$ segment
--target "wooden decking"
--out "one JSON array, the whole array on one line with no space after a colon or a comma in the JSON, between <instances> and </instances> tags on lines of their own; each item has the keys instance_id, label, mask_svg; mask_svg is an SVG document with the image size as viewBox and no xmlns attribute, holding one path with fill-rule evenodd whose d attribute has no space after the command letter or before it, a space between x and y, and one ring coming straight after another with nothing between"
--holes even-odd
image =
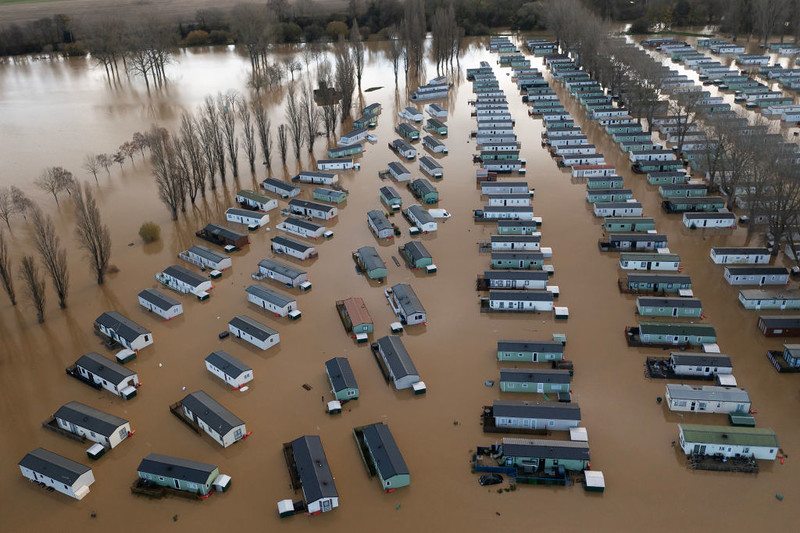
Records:
<instances>
[{"instance_id":1,"label":"wooden decking","mask_svg":"<svg viewBox=\"0 0 800 533\"><path fill-rule=\"evenodd\" d=\"M201 434L201 429L197 423L190 419L183 413L181 401L171 405L170 405L169 409L171 413L198 434Z\"/></svg>"},{"instance_id":2,"label":"wooden decking","mask_svg":"<svg viewBox=\"0 0 800 533\"><path fill-rule=\"evenodd\" d=\"M667 294L664 290L648 290L632 289L626 286L626 281L623 279L618 279L618 286L621 293L626 294L642 295L653 296L666 296Z\"/></svg>"},{"instance_id":3,"label":"wooden decking","mask_svg":"<svg viewBox=\"0 0 800 533\"><path fill-rule=\"evenodd\" d=\"M76 434L59 427L57 422L54 416L50 416L48 419L42 422L42 427L48 430L63 436L82 443L86 441L86 437L81 435Z\"/></svg>"},{"instance_id":4,"label":"wooden decking","mask_svg":"<svg viewBox=\"0 0 800 533\"><path fill-rule=\"evenodd\" d=\"M296 491L302 489L302 483L298 474L292 448L291 442L283 444L283 451L290 477L292 488Z\"/></svg>"},{"instance_id":5,"label":"wooden decking","mask_svg":"<svg viewBox=\"0 0 800 533\"><path fill-rule=\"evenodd\" d=\"M796 373L800 372L800 367L793 367L789 365L786 361L783 356L783 352L771 350L766 353L767 358L779 373Z\"/></svg>"},{"instance_id":6,"label":"wooden decking","mask_svg":"<svg viewBox=\"0 0 800 533\"><path fill-rule=\"evenodd\" d=\"M360 426L353 429L353 434L361 456L369 477L373 477L377 475L377 471L373 462L369 458L371 455L364 439L363 434L363 429L367 426Z\"/></svg>"},{"instance_id":7,"label":"wooden decking","mask_svg":"<svg viewBox=\"0 0 800 533\"><path fill-rule=\"evenodd\" d=\"M102 388L101 384L95 382L81 375L77 369L77 365L73 364L65 369L66 374L98 390Z\"/></svg>"},{"instance_id":8,"label":"wooden decking","mask_svg":"<svg viewBox=\"0 0 800 533\"><path fill-rule=\"evenodd\" d=\"M370 347L374 358L387 384L391 381L391 376L389 371L384 360L379 351L377 343L371 343Z\"/></svg>"},{"instance_id":9,"label":"wooden decking","mask_svg":"<svg viewBox=\"0 0 800 533\"><path fill-rule=\"evenodd\" d=\"M170 487L160 486L139 478L134 481L130 487L131 493L139 495L145 496L151 499L161 499L167 496L171 495L193 500L198 500L205 499L209 495L202 495L198 493L193 493L188 491L175 489Z\"/></svg>"},{"instance_id":10,"label":"wooden decking","mask_svg":"<svg viewBox=\"0 0 800 533\"><path fill-rule=\"evenodd\" d=\"M712 375L707 376L699 375L676 374L672 368L670 361L670 357L647 357L646 362L646 366L648 377L655 379L670 379L693 380L712 381L716 378Z\"/></svg>"},{"instance_id":11,"label":"wooden decking","mask_svg":"<svg viewBox=\"0 0 800 533\"><path fill-rule=\"evenodd\" d=\"M517 434L539 435L544 436L550 433L545 429L521 428L500 427L496 426L492 406L484 406L481 417L483 430L484 433L494 433Z\"/></svg>"},{"instance_id":12,"label":"wooden decking","mask_svg":"<svg viewBox=\"0 0 800 533\"><path fill-rule=\"evenodd\" d=\"M759 468L757 461L753 458L730 458L724 459L720 457L703 455L692 455L687 457L687 465L690 469L699 470L735 472L754 473L759 473Z\"/></svg>"}]
</instances>

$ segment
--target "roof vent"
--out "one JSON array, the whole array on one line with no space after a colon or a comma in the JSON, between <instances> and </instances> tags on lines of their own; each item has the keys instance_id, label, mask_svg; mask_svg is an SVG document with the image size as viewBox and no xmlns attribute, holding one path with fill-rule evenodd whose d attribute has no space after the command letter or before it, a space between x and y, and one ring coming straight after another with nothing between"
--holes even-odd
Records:
<instances>
[{"instance_id":1,"label":"roof vent","mask_svg":"<svg viewBox=\"0 0 800 533\"><path fill-rule=\"evenodd\" d=\"M727 439L728 438L728 434L723 434L721 436L723 439Z\"/></svg>"}]
</instances>

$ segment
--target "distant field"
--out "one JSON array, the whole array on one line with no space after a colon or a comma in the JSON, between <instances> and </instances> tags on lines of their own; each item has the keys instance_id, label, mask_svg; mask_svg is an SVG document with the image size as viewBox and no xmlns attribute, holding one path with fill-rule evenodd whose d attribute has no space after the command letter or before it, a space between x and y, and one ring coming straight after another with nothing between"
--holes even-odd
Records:
<instances>
[{"instance_id":1,"label":"distant field","mask_svg":"<svg viewBox=\"0 0 800 533\"><path fill-rule=\"evenodd\" d=\"M79 19L91 16L100 16L113 14L127 17L142 11L158 12L159 17L191 18L198 9L211 8L227 9L243 0L75 0L0 0L0 26L15 23L19 24L58 14L66 14ZM347 0L315 0L315 5L327 10L344 9L347 5Z\"/></svg>"}]
</instances>

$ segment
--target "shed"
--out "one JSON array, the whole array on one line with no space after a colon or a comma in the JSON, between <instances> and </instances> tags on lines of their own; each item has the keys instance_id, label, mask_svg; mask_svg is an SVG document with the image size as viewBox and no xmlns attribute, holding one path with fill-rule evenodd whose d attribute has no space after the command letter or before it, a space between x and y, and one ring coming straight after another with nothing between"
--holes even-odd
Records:
<instances>
[{"instance_id":1,"label":"shed","mask_svg":"<svg viewBox=\"0 0 800 533\"><path fill-rule=\"evenodd\" d=\"M237 389L254 378L253 369L249 366L234 357L225 351L219 350L213 352L205 358L205 365L207 370L234 388Z\"/></svg>"},{"instance_id":2,"label":"shed","mask_svg":"<svg viewBox=\"0 0 800 533\"><path fill-rule=\"evenodd\" d=\"M334 479L332 474L319 436L314 435L300 437L288 444L293 462L291 468L294 472L293 479L297 478L302 489L307 510L312 515L330 511L337 507L339 498Z\"/></svg>"},{"instance_id":3,"label":"shed","mask_svg":"<svg viewBox=\"0 0 800 533\"><path fill-rule=\"evenodd\" d=\"M227 447L247 436L245 423L231 412L203 391L197 391L187 395L180 402L183 415L195 423L223 447Z\"/></svg>"},{"instance_id":4,"label":"shed","mask_svg":"<svg viewBox=\"0 0 800 533\"><path fill-rule=\"evenodd\" d=\"M565 369L537 369L515 368L500 368L500 387L502 392L547 393L569 392L570 388L570 371Z\"/></svg>"},{"instance_id":5,"label":"shed","mask_svg":"<svg viewBox=\"0 0 800 533\"><path fill-rule=\"evenodd\" d=\"M155 289L145 289L138 294L138 299L141 306L148 310L157 314L166 320L173 318L183 313L182 303L166 295Z\"/></svg>"},{"instance_id":6,"label":"shed","mask_svg":"<svg viewBox=\"0 0 800 533\"><path fill-rule=\"evenodd\" d=\"M281 262L271 259L263 259L258 263L259 273L269 279L273 279L290 287L297 287L302 283L308 281L308 276L306 272Z\"/></svg>"},{"instance_id":7,"label":"shed","mask_svg":"<svg viewBox=\"0 0 800 533\"><path fill-rule=\"evenodd\" d=\"M367 212L367 220L369 228L378 239L390 239L394 238L394 227L383 212L378 210L372 210Z\"/></svg>"},{"instance_id":8,"label":"shed","mask_svg":"<svg viewBox=\"0 0 800 533\"><path fill-rule=\"evenodd\" d=\"M536 362L553 361L562 360L564 355L564 346L562 342L546 341L510 340L497 340L497 361Z\"/></svg>"},{"instance_id":9,"label":"shed","mask_svg":"<svg viewBox=\"0 0 800 533\"><path fill-rule=\"evenodd\" d=\"M83 355L76 361L74 372L80 375L81 379L91 384L98 385L127 400L133 398L136 394L136 388L139 384L138 374L99 354L92 352Z\"/></svg>"},{"instance_id":10,"label":"shed","mask_svg":"<svg viewBox=\"0 0 800 533\"><path fill-rule=\"evenodd\" d=\"M557 431L567 431L571 428L577 427L581 420L581 414L579 405L575 403L547 402L539 401L534 402L528 401L510 401L494 400L492 406L492 413L496 427L501 428L527 429Z\"/></svg>"},{"instance_id":11,"label":"shed","mask_svg":"<svg viewBox=\"0 0 800 533\"><path fill-rule=\"evenodd\" d=\"M410 484L410 472L391 432L388 425L381 422L354 429L360 451L365 461L369 463L377 474L385 491L390 492ZM358 433L361 434L362 441L358 441ZM363 442L363 447L359 445Z\"/></svg>"},{"instance_id":12,"label":"shed","mask_svg":"<svg viewBox=\"0 0 800 533\"><path fill-rule=\"evenodd\" d=\"M738 457L750 457L763 460L774 460L778 454L779 445L776 435L772 429L766 428L759 428L689 424L678 424L680 445L686 455L713 456L721 455L728 458Z\"/></svg>"},{"instance_id":13,"label":"shed","mask_svg":"<svg viewBox=\"0 0 800 533\"><path fill-rule=\"evenodd\" d=\"M336 357L325 362L326 372L332 388L332 392L337 400L345 401L359 398L359 388L351 367L347 358L343 357Z\"/></svg>"},{"instance_id":14,"label":"shed","mask_svg":"<svg viewBox=\"0 0 800 533\"><path fill-rule=\"evenodd\" d=\"M265 350L279 343L280 340L278 332L245 315L239 315L230 320L228 326L231 333L238 338L242 339L254 345L263 350Z\"/></svg>"},{"instance_id":15,"label":"shed","mask_svg":"<svg viewBox=\"0 0 800 533\"><path fill-rule=\"evenodd\" d=\"M394 312L398 317L403 325L425 324L427 319L425 310L413 289L409 284L397 284L385 290L385 294Z\"/></svg>"},{"instance_id":16,"label":"shed","mask_svg":"<svg viewBox=\"0 0 800 533\"><path fill-rule=\"evenodd\" d=\"M131 435L131 429L129 421L76 401L72 401L59 408L53 416L59 428L92 441L100 444L105 448L114 448Z\"/></svg>"},{"instance_id":17,"label":"shed","mask_svg":"<svg viewBox=\"0 0 800 533\"><path fill-rule=\"evenodd\" d=\"M400 337L393 335L378 338L377 345L377 349L386 366L389 376L392 380L396 389L399 390L410 388L416 383L420 381L419 374L413 362Z\"/></svg>"},{"instance_id":18,"label":"shed","mask_svg":"<svg viewBox=\"0 0 800 533\"><path fill-rule=\"evenodd\" d=\"M115 311L103 312L94 322L95 330L112 340L117 342L124 347L137 352L143 348L153 343L153 337L151 331Z\"/></svg>"},{"instance_id":19,"label":"shed","mask_svg":"<svg viewBox=\"0 0 800 533\"><path fill-rule=\"evenodd\" d=\"M156 279L164 285L183 294L190 293L200 297L202 296L213 288L211 280L206 277L191 271L179 265L172 265L155 275Z\"/></svg>"},{"instance_id":20,"label":"shed","mask_svg":"<svg viewBox=\"0 0 800 533\"><path fill-rule=\"evenodd\" d=\"M18 465L23 476L31 481L39 483L78 500L83 499L90 491L89 487L95 480L91 468L61 456L43 448L38 448L26 454L19 462Z\"/></svg>"},{"instance_id":21,"label":"shed","mask_svg":"<svg viewBox=\"0 0 800 533\"><path fill-rule=\"evenodd\" d=\"M140 463L137 469L138 477L151 483L157 485L201 495L211 494L213 483L219 475L218 466L159 454L150 453Z\"/></svg>"}]
</instances>

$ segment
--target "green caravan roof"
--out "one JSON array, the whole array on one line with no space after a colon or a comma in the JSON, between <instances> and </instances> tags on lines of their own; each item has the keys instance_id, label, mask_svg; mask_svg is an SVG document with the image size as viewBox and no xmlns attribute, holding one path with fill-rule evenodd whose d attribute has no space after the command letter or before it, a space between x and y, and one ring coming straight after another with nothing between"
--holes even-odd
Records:
<instances>
[{"instance_id":1,"label":"green caravan roof","mask_svg":"<svg viewBox=\"0 0 800 533\"><path fill-rule=\"evenodd\" d=\"M661 322L640 322L639 327L641 333L646 334L688 335L695 336L695 335L716 336L715 328L708 324L701 324Z\"/></svg>"},{"instance_id":2,"label":"green caravan roof","mask_svg":"<svg viewBox=\"0 0 800 533\"><path fill-rule=\"evenodd\" d=\"M778 447L777 437L773 430L769 428L741 427L692 424L679 424L679 428L683 431L684 439L688 442L695 442L713 444L726 444L744 446Z\"/></svg>"}]
</instances>

